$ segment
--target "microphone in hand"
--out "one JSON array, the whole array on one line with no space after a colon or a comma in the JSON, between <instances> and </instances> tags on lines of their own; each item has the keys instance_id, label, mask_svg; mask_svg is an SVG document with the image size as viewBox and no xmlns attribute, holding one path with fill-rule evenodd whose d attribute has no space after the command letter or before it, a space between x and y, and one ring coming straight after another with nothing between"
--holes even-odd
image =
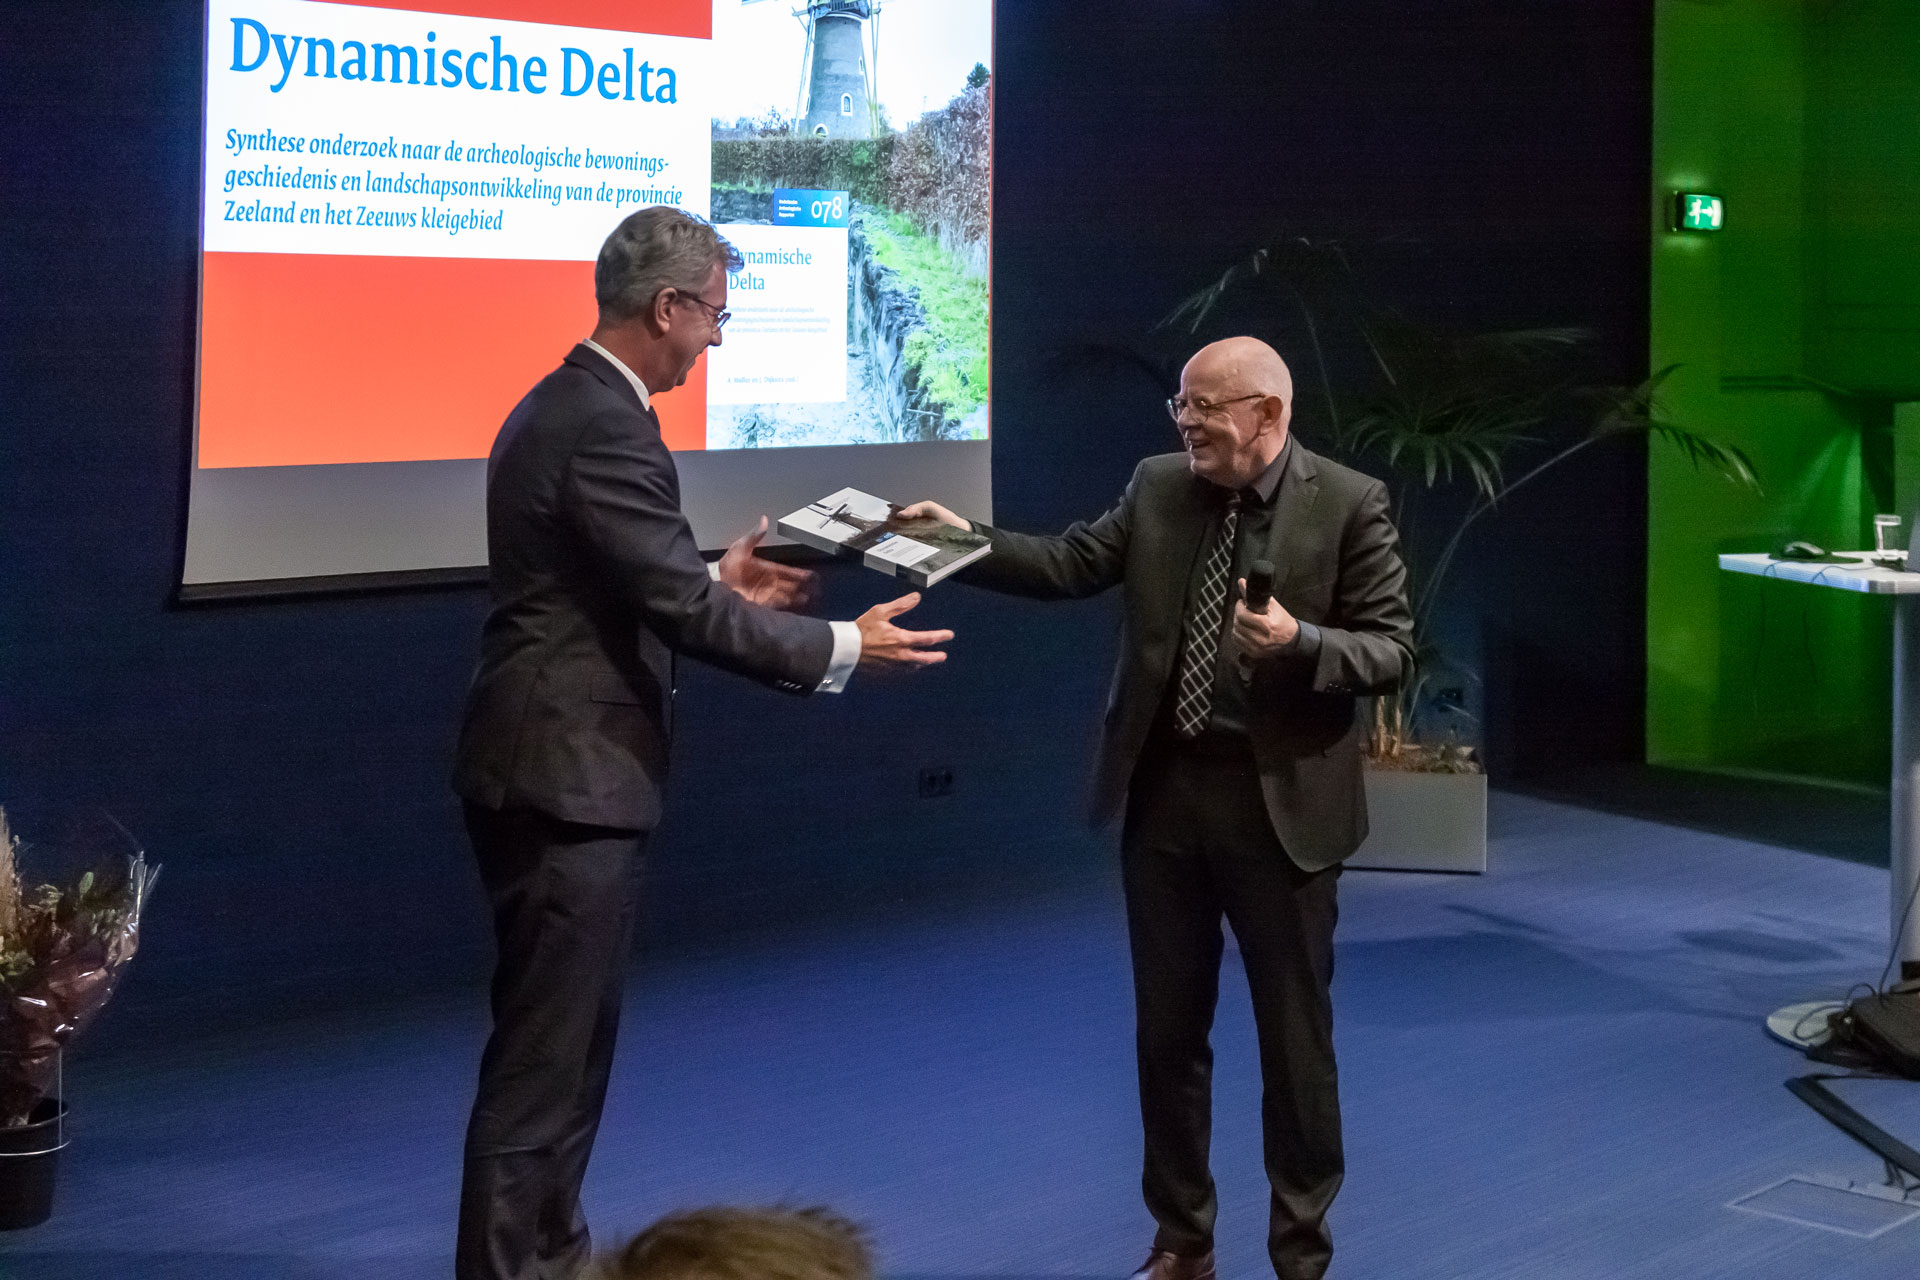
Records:
<instances>
[{"instance_id":1,"label":"microphone in hand","mask_svg":"<svg viewBox=\"0 0 1920 1280\"><path fill-rule=\"evenodd\" d=\"M1270 560L1255 560L1250 566L1244 582L1244 603L1248 612L1264 615L1271 600L1274 574L1274 566ZM1236 668L1241 680L1250 682L1253 674L1252 657L1242 648L1236 655Z\"/></svg>"},{"instance_id":2,"label":"microphone in hand","mask_svg":"<svg viewBox=\"0 0 1920 1280\"><path fill-rule=\"evenodd\" d=\"M1235 658L1241 672L1251 680L1254 662L1286 653L1300 633L1301 623L1273 595L1275 568L1269 561L1255 561L1240 581L1241 599L1235 603L1230 637L1236 651Z\"/></svg>"},{"instance_id":3,"label":"microphone in hand","mask_svg":"<svg viewBox=\"0 0 1920 1280\"><path fill-rule=\"evenodd\" d=\"M1249 611L1258 614L1265 613L1271 598L1275 568L1270 560L1255 560L1249 568L1246 579L1245 602Z\"/></svg>"}]
</instances>

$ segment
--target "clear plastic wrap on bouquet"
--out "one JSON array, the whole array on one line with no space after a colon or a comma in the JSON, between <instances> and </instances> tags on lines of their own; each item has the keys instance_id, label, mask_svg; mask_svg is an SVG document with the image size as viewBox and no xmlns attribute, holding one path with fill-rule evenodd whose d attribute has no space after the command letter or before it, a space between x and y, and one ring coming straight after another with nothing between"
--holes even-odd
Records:
<instances>
[{"instance_id":1,"label":"clear plastic wrap on bouquet","mask_svg":"<svg viewBox=\"0 0 1920 1280\"><path fill-rule=\"evenodd\" d=\"M0 811L0 1128L26 1124L52 1081L62 1052L107 1002L138 945L142 909L158 875L129 836L119 851L107 853L105 843L95 840L89 856L98 862L68 883L31 885L21 877L17 859L19 846Z\"/></svg>"}]
</instances>

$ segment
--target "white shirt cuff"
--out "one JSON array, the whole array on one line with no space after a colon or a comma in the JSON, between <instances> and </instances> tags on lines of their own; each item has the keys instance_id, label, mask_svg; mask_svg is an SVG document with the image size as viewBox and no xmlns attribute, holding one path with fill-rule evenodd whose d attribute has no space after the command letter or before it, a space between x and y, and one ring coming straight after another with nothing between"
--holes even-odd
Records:
<instances>
[{"instance_id":1,"label":"white shirt cuff","mask_svg":"<svg viewBox=\"0 0 1920 1280\"><path fill-rule=\"evenodd\" d=\"M711 580L718 582L720 579L720 566L718 560L707 562L707 569Z\"/></svg>"},{"instance_id":2,"label":"white shirt cuff","mask_svg":"<svg viewBox=\"0 0 1920 1280\"><path fill-rule=\"evenodd\" d=\"M857 624L849 621L834 621L829 623L834 635L834 646L827 673L816 689L820 692L838 693L844 691L850 676L857 665L861 652L861 638Z\"/></svg>"}]
</instances>

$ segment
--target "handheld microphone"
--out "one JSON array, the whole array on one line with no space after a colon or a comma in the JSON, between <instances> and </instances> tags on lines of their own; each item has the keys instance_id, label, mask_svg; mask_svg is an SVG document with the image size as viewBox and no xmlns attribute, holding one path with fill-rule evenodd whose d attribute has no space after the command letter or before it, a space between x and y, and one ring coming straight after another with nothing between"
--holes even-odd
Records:
<instances>
[{"instance_id":1,"label":"handheld microphone","mask_svg":"<svg viewBox=\"0 0 1920 1280\"><path fill-rule=\"evenodd\" d=\"M1246 580L1246 605L1250 612L1264 613L1271 599L1275 566L1269 560L1257 560L1250 565Z\"/></svg>"},{"instance_id":2,"label":"handheld microphone","mask_svg":"<svg viewBox=\"0 0 1920 1280\"><path fill-rule=\"evenodd\" d=\"M1250 565L1246 578L1245 606L1251 612L1264 614L1271 599L1274 574L1274 565L1269 560L1256 560ZM1243 651L1236 654L1236 665L1240 678L1249 683L1253 675L1251 660Z\"/></svg>"}]
</instances>

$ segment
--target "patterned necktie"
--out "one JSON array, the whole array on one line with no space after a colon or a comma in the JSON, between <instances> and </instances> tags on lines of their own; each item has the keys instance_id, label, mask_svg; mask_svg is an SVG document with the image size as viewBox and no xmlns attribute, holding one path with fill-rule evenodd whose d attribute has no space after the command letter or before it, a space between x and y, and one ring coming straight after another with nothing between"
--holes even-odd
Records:
<instances>
[{"instance_id":1,"label":"patterned necktie","mask_svg":"<svg viewBox=\"0 0 1920 1280\"><path fill-rule=\"evenodd\" d=\"M1185 634L1174 715L1174 729L1181 739L1194 739L1206 729L1212 712L1213 690L1238 518L1243 496L1236 491L1229 500L1216 540L1204 567L1201 584L1185 622Z\"/></svg>"}]
</instances>

